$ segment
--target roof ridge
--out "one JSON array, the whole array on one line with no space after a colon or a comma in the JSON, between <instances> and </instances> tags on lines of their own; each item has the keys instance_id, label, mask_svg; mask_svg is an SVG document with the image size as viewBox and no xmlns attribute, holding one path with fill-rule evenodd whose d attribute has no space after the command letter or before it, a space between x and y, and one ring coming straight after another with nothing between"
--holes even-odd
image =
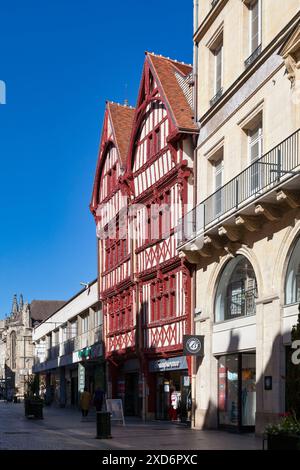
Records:
<instances>
[{"instance_id":1,"label":"roof ridge","mask_svg":"<svg viewBox=\"0 0 300 470\"><path fill-rule=\"evenodd\" d=\"M176 59L173 59L169 57L164 56L160 54L156 54L153 52L145 51L145 54L148 55L163 59L173 62L178 64L187 66L189 67L193 67L193 65L185 62L184 61L180 61Z\"/></svg>"},{"instance_id":2,"label":"roof ridge","mask_svg":"<svg viewBox=\"0 0 300 470\"><path fill-rule=\"evenodd\" d=\"M121 104L110 100L106 100L106 103L107 105L112 104L118 106L122 108L129 109L135 109L135 107L130 105L125 104Z\"/></svg>"}]
</instances>

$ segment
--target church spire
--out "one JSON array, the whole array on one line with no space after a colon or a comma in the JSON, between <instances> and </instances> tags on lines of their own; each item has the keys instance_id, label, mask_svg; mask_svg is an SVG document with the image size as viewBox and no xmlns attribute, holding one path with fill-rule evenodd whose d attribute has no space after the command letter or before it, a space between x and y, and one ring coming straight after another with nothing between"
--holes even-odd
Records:
<instances>
[{"instance_id":1,"label":"church spire","mask_svg":"<svg viewBox=\"0 0 300 470\"><path fill-rule=\"evenodd\" d=\"M19 311L22 312L24 305L23 295L21 294L20 293L19 302Z\"/></svg>"},{"instance_id":2,"label":"church spire","mask_svg":"<svg viewBox=\"0 0 300 470\"><path fill-rule=\"evenodd\" d=\"M18 312L18 308L17 295L15 294L13 298L12 309L12 314L17 314Z\"/></svg>"}]
</instances>

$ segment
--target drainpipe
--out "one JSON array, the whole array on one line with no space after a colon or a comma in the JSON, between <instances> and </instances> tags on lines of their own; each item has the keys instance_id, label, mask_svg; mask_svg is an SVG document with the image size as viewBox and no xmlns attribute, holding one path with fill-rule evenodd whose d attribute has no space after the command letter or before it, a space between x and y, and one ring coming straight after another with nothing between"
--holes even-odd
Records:
<instances>
[{"instance_id":1,"label":"drainpipe","mask_svg":"<svg viewBox=\"0 0 300 470\"><path fill-rule=\"evenodd\" d=\"M196 125L200 127L198 123L199 119L198 114L198 95L199 73L198 66L199 68L199 58L198 60L199 47L197 41L194 44L194 59L193 63L194 85L194 117ZM191 386L192 390L192 427L196 427L196 418L195 414L196 406L196 393L197 389L196 385L197 369L197 358L192 356L192 382ZM193 161L194 171L194 179L193 202L194 208L197 204L198 172L197 152L198 148L197 141L197 134L194 138L194 157ZM197 302L196 291L196 280L197 266L195 265L192 276L192 304L191 333L195 335L195 318L194 314ZM194 33L198 30L199 22L199 0L194 0Z\"/></svg>"}]
</instances>

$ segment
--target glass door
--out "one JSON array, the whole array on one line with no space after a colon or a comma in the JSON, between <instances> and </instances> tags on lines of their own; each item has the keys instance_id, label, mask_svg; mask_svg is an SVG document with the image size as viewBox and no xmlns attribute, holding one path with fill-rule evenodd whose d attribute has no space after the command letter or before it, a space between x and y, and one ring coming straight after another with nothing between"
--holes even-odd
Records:
<instances>
[{"instance_id":1,"label":"glass door","mask_svg":"<svg viewBox=\"0 0 300 470\"><path fill-rule=\"evenodd\" d=\"M219 357L218 374L218 416L219 426L234 429L238 431L245 431L253 430L255 426L256 400L256 357L255 353L239 353L230 355Z\"/></svg>"},{"instance_id":2,"label":"glass door","mask_svg":"<svg viewBox=\"0 0 300 470\"><path fill-rule=\"evenodd\" d=\"M242 354L242 360L241 383L241 404L242 410L241 414L243 427L249 427L255 426L256 400L256 358L255 354Z\"/></svg>"},{"instance_id":3,"label":"glass door","mask_svg":"<svg viewBox=\"0 0 300 470\"><path fill-rule=\"evenodd\" d=\"M239 401L239 380L238 382L239 359L238 354L220 357L219 362L219 366L218 370L219 376L218 404L219 412L219 426L232 426L237 427L239 423L238 417Z\"/></svg>"}]
</instances>

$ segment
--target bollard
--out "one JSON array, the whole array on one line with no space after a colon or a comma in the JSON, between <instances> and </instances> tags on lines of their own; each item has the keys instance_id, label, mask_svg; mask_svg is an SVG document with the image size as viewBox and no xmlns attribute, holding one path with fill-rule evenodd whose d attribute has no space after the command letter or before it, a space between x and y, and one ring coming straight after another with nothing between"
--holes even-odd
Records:
<instances>
[{"instance_id":1,"label":"bollard","mask_svg":"<svg viewBox=\"0 0 300 470\"><path fill-rule=\"evenodd\" d=\"M97 412L96 414L97 434L96 439L108 439L112 438L111 433L111 414L108 412Z\"/></svg>"}]
</instances>

